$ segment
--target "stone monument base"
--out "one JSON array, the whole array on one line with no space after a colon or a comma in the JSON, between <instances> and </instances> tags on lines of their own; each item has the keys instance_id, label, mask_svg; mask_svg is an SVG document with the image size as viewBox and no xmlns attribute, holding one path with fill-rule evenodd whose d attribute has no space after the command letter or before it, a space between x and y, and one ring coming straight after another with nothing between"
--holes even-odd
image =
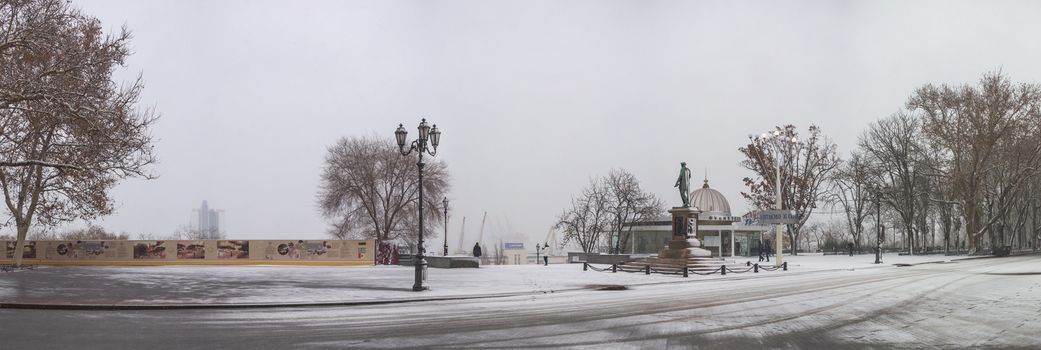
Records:
<instances>
[{"instance_id":1,"label":"stone monument base","mask_svg":"<svg viewBox=\"0 0 1041 350\"><path fill-rule=\"evenodd\" d=\"M674 207L668 211L672 216L672 238L656 257L650 257L643 261L633 261L621 266L623 270L634 269L643 269L648 266L656 270L679 270L686 268L690 271L696 271L707 272L716 270L721 266L729 262L721 258L712 258L711 251L701 248L701 242L696 238L698 214L701 212L695 208L687 207Z\"/></svg>"},{"instance_id":2,"label":"stone monument base","mask_svg":"<svg viewBox=\"0 0 1041 350\"><path fill-rule=\"evenodd\" d=\"M659 258L674 259L684 259L690 257L711 257L712 253L706 249L700 248L701 244L700 241L695 238L672 237L674 238L659 252Z\"/></svg>"}]
</instances>

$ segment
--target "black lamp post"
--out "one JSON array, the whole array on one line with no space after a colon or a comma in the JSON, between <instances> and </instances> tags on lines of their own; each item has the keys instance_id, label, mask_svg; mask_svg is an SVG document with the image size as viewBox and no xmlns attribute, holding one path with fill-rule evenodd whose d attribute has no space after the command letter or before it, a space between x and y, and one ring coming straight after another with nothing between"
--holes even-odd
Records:
<instances>
[{"instance_id":1,"label":"black lamp post","mask_svg":"<svg viewBox=\"0 0 1041 350\"><path fill-rule=\"evenodd\" d=\"M419 217L418 249L415 258L415 279L413 291L420 291L429 289L423 285L424 275L427 263L424 258L424 248L423 237L424 231L423 214L423 171L425 164L423 158L423 154L428 154L432 157L436 155L436 150L439 143L440 133L435 124L431 129L424 118L418 127L419 135L418 139L411 142L410 148L406 151L405 149L407 134L403 124L399 124L399 128L395 131L396 140L399 147L399 152L404 156L410 155L415 150L418 154L418 160L417 164L418 168L419 184L418 188L419 199L418 203ZM431 147L428 149L428 140Z\"/></svg>"},{"instance_id":2,"label":"black lamp post","mask_svg":"<svg viewBox=\"0 0 1041 350\"><path fill-rule=\"evenodd\" d=\"M443 200L444 216L444 225L445 229L444 234L444 238L443 255L446 256L448 255L447 234L447 220L448 204L449 202L445 196Z\"/></svg>"},{"instance_id":3,"label":"black lamp post","mask_svg":"<svg viewBox=\"0 0 1041 350\"><path fill-rule=\"evenodd\" d=\"M876 232L877 236L876 245L876 255L875 264L882 264L881 255L881 244L883 239L883 235L881 223L880 219L881 215L880 206L881 189L875 187L876 221Z\"/></svg>"}]
</instances>

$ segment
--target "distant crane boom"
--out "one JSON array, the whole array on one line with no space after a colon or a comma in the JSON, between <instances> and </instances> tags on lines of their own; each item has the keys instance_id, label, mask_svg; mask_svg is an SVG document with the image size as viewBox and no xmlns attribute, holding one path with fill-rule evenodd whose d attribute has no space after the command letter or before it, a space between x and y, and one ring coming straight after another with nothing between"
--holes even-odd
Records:
<instances>
[{"instance_id":1,"label":"distant crane boom","mask_svg":"<svg viewBox=\"0 0 1041 350\"><path fill-rule=\"evenodd\" d=\"M464 234L465 228L466 218L464 215L462 222L462 223L459 234L458 247L456 253L457 255L462 254L466 254L466 250L464 250Z\"/></svg>"},{"instance_id":2,"label":"distant crane boom","mask_svg":"<svg viewBox=\"0 0 1041 350\"><path fill-rule=\"evenodd\" d=\"M543 243L547 246L546 251L546 255L553 255L555 252L557 243L557 239L555 227L551 226Z\"/></svg>"},{"instance_id":3,"label":"distant crane boom","mask_svg":"<svg viewBox=\"0 0 1041 350\"><path fill-rule=\"evenodd\" d=\"M485 225L487 217L487 212L484 212L478 238L477 242L481 242L483 241L483 237Z\"/></svg>"}]
</instances>

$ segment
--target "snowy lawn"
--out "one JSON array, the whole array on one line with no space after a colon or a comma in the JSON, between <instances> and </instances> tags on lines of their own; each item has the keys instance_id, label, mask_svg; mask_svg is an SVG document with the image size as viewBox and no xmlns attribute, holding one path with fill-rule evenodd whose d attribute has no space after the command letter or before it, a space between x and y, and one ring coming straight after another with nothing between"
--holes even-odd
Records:
<instances>
[{"instance_id":1,"label":"snowy lawn","mask_svg":"<svg viewBox=\"0 0 1041 350\"><path fill-rule=\"evenodd\" d=\"M397 266L353 267L231 266L90 267L86 266L41 267L35 270L0 274L0 303L97 304L293 303L340 302L455 297L525 293L548 293L622 285L627 286L693 282L720 279L782 278L787 274L800 274L823 270L877 268L891 268L897 263L912 264L947 260L960 257L932 256L898 256L890 253L883 257L885 264L875 266L873 256L825 256L811 254L784 258L789 262L789 271L704 276L692 275L688 278L672 275L583 271L582 264L499 266L485 266L478 269L430 269L426 283L431 290L423 292L411 292L414 268Z\"/></svg>"}]
</instances>

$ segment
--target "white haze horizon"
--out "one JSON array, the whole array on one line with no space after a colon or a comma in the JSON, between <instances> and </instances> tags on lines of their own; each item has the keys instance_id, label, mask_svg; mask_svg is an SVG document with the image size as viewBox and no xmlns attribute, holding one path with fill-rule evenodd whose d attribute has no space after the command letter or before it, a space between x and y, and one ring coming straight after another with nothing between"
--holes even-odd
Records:
<instances>
[{"instance_id":1,"label":"white haze horizon","mask_svg":"<svg viewBox=\"0 0 1041 350\"><path fill-rule=\"evenodd\" d=\"M680 162L686 162L696 176L695 189L706 171L711 187L726 195L736 216L748 211L741 179L752 174L738 165L748 135L792 123L802 132L815 123L836 143L844 160L870 122L898 112L913 89L927 83L975 83L984 72L1000 70L1017 82L1041 82L1041 42L1032 37L1041 32L1041 3L1024 1L823 2L550 1L121 1L93 0L72 3L100 20L110 33L125 25L134 33L133 52L119 78L127 81L142 73L145 83L140 107L154 107L162 116L155 128L158 180L126 179L112 191L117 211L96 223L111 231L164 236L188 224L192 210L206 199L212 208L223 209L229 239L319 239L328 237L315 200L326 148L345 136L391 136L400 122L414 135L421 117L438 125L443 134L437 158L446 161L451 175L449 247L455 251L463 215L467 237L476 237L484 211L509 237L534 247L589 179L621 167L635 174L645 188L674 206L680 201L673 186ZM433 252L443 244L440 231L427 245Z\"/></svg>"}]
</instances>

